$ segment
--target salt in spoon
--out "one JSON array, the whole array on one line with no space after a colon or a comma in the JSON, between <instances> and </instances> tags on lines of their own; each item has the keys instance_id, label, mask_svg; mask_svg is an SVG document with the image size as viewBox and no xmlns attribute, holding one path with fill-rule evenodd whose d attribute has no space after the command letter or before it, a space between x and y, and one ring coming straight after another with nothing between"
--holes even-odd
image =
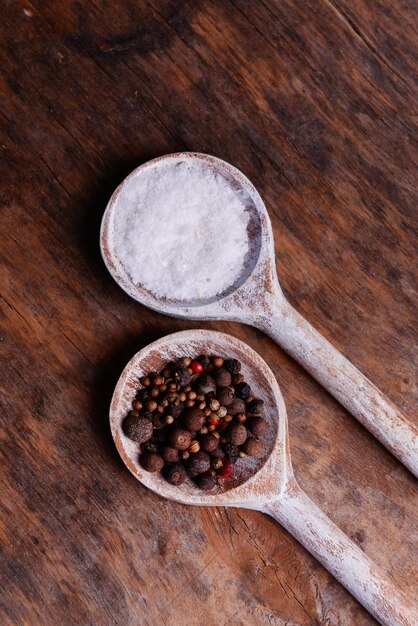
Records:
<instances>
[{"instance_id":1,"label":"salt in spoon","mask_svg":"<svg viewBox=\"0 0 418 626\"><path fill-rule=\"evenodd\" d=\"M126 366L115 388L110 409L110 426L116 446L124 462L132 473L141 483L161 496L186 504L237 507L259 510L270 515L287 530L382 624L389 626L417 626L418 614L411 600L380 572L377 567L356 544L347 537L302 490L295 479L291 463L288 436L286 408L275 377L263 359L245 343L227 334L204 330L188 330L169 335L152 343L137 353ZM250 383L254 394L264 400L265 418L268 424L264 440L265 446L261 456L240 459L231 478L225 479L224 485L209 492L201 491L189 478L180 486L172 486L157 473L150 473L143 470L138 461L138 446L124 435L122 426L138 387L138 379L152 371L159 371L170 361L192 354L206 354L238 359L242 365L242 372Z\"/></svg>"},{"instance_id":2,"label":"salt in spoon","mask_svg":"<svg viewBox=\"0 0 418 626\"><path fill-rule=\"evenodd\" d=\"M142 304L158 312L180 318L195 320L231 320L250 324L266 332L325 388L416 476L418 476L418 430L385 395L301 316L285 299L277 278L272 229L266 208L256 189L244 174L226 162L209 155L185 152L166 155L145 163L132 172L114 192L103 216L101 231L101 248L103 259L116 282L131 296ZM205 168L208 176L215 175L224 177L240 194L243 199L243 210L248 212L249 251L245 258L242 272L235 282L221 294L211 298L186 301L159 297L139 284L133 283L117 256L113 240L113 217L119 201L129 186L129 192L141 186L142 174L151 168L160 169L160 175L169 175L167 165L175 167L181 164L198 165Z\"/></svg>"}]
</instances>

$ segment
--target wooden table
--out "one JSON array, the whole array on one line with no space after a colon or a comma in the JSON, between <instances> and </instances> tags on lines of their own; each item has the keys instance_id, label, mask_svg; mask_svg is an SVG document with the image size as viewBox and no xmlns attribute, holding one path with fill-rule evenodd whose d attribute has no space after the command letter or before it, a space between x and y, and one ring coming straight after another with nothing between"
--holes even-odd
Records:
<instances>
[{"instance_id":1,"label":"wooden table","mask_svg":"<svg viewBox=\"0 0 418 626\"><path fill-rule=\"evenodd\" d=\"M76 2L3 0L1 31L1 307L2 387L1 624L104 625L357 625L375 623L350 595L289 535L263 514L242 510L189 508L159 499L136 482L118 458L108 430L108 406L114 385L128 358L141 347L164 334L198 325L153 314L132 301L113 282L100 257L98 239L101 216L112 190L135 166L159 154L183 150L209 152L240 167L257 186L269 209L275 233L280 279L289 301L413 419L417 401L416 266L417 223L413 109L415 104L413 2L349 0L285 1L219 1ZM417 595L416 485L411 475L372 437L277 346L258 331L237 324L207 323L204 327L226 331L245 340L265 357L277 376L288 408L291 446L297 479L310 495L400 586Z\"/></svg>"}]
</instances>

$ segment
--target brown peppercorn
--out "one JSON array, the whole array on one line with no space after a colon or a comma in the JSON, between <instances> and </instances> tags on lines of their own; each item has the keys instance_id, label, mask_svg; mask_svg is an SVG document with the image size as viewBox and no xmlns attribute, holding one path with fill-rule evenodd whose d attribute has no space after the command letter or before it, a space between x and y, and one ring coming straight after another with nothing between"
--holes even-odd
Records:
<instances>
[{"instance_id":1,"label":"brown peppercorn","mask_svg":"<svg viewBox=\"0 0 418 626\"><path fill-rule=\"evenodd\" d=\"M181 456L181 458L184 460L188 459L190 455L189 451L187 450L180 452Z\"/></svg>"},{"instance_id":2,"label":"brown peppercorn","mask_svg":"<svg viewBox=\"0 0 418 626\"><path fill-rule=\"evenodd\" d=\"M166 425L171 425L174 421L174 419L173 415L169 414L168 414L161 417L161 421Z\"/></svg>"},{"instance_id":3,"label":"brown peppercorn","mask_svg":"<svg viewBox=\"0 0 418 626\"><path fill-rule=\"evenodd\" d=\"M241 413L245 412L246 408L245 402L241 399L236 397L230 406L228 406L228 412L229 414L234 416L240 413Z\"/></svg>"},{"instance_id":4,"label":"brown peppercorn","mask_svg":"<svg viewBox=\"0 0 418 626\"><path fill-rule=\"evenodd\" d=\"M228 437L230 442L235 446L240 446L246 441L247 437L247 432L245 426L241 424L234 423L229 427L228 432Z\"/></svg>"},{"instance_id":5,"label":"brown peppercorn","mask_svg":"<svg viewBox=\"0 0 418 626\"><path fill-rule=\"evenodd\" d=\"M204 410L206 408L206 404L205 402L201 402L197 405L200 410Z\"/></svg>"},{"instance_id":6,"label":"brown peppercorn","mask_svg":"<svg viewBox=\"0 0 418 626\"><path fill-rule=\"evenodd\" d=\"M238 374L234 374L232 377L232 383L233 385L237 385L243 382L244 378L243 374L239 373Z\"/></svg>"},{"instance_id":7,"label":"brown peppercorn","mask_svg":"<svg viewBox=\"0 0 418 626\"><path fill-rule=\"evenodd\" d=\"M180 360L181 363L187 367L189 367L192 360L190 357L182 357Z\"/></svg>"},{"instance_id":8,"label":"brown peppercorn","mask_svg":"<svg viewBox=\"0 0 418 626\"><path fill-rule=\"evenodd\" d=\"M248 456L259 456L263 450L263 444L261 440L259 440L252 438L248 438L245 442L242 449Z\"/></svg>"},{"instance_id":9,"label":"brown peppercorn","mask_svg":"<svg viewBox=\"0 0 418 626\"><path fill-rule=\"evenodd\" d=\"M189 452L192 453L196 453L200 450L200 446L199 441L195 440L194 439L191 443L191 444L188 449Z\"/></svg>"},{"instance_id":10,"label":"brown peppercorn","mask_svg":"<svg viewBox=\"0 0 418 626\"><path fill-rule=\"evenodd\" d=\"M163 384L159 386L160 393L163 393L167 391L167 385L165 384Z\"/></svg>"},{"instance_id":11,"label":"brown peppercorn","mask_svg":"<svg viewBox=\"0 0 418 626\"><path fill-rule=\"evenodd\" d=\"M187 394L183 391L181 391L178 395L178 397L181 402L185 402L187 399Z\"/></svg>"},{"instance_id":12,"label":"brown peppercorn","mask_svg":"<svg viewBox=\"0 0 418 626\"><path fill-rule=\"evenodd\" d=\"M208 432L212 432L212 431L216 430L216 426L213 424L209 424L207 427Z\"/></svg>"},{"instance_id":13,"label":"brown peppercorn","mask_svg":"<svg viewBox=\"0 0 418 626\"><path fill-rule=\"evenodd\" d=\"M168 446L163 446L162 450L161 451L161 455L164 460L165 461L171 463L180 461L179 460L179 450L175 448Z\"/></svg>"},{"instance_id":14,"label":"brown peppercorn","mask_svg":"<svg viewBox=\"0 0 418 626\"><path fill-rule=\"evenodd\" d=\"M255 398L246 404L246 412L250 414L259 415L263 412L264 406L264 401L259 398Z\"/></svg>"},{"instance_id":15,"label":"brown peppercorn","mask_svg":"<svg viewBox=\"0 0 418 626\"><path fill-rule=\"evenodd\" d=\"M191 455L187 461L186 468L188 473L192 478L196 476L209 470L210 468L210 458L208 454L201 450L195 454Z\"/></svg>"},{"instance_id":16,"label":"brown peppercorn","mask_svg":"<svg viewBox=\"0 0 418 626\"><path fill-rule=\"evenodd\" d=\"M205 416L202 410L197 407L188 408L184 411L183 418L183 422L185 427L190 431L198 431L203 425L205 420Z\"/></svg>"},{"instance_id":17,"label":"brown peppercorn","mask_svg":"<svg viewBox=\"0 0 418 626\"><path fill-rule=\"evenodd\" d=\"M199 488L203 490L208 490L212 489L215 485L216 483L212 475L208 472L201 474L196 477L195 481Z\"/></svg>"},{"instance_id":18,"label":"brown peppercorn","mask_svg":"<svg viewBox=\"0 0 418 626\"><path fill-rule=\"evenodd\" d=\"M158 454L151 452L147 452L140 455L140 464L146 471L151 472L157 472L161 470L164 465L164 461L162 457Z\"/></svg>"},{"instance_id":19,"label":"brown peppercorn","mask_svg":"<svg viewBox=\"0 0 418 626\"><path fill-rule=\"evenodd\" d=\"M253 436L257 437L261 437L265 433L267 426L267 421L260 416L253 416L248 420L247 425L248 430L252 433Z\"/></svg>"},{"instance_id":20,"label":"brown peppercorn","mask_svg":"<svg viewBox=\"0 0 418 626\"><path fill-rule=\"evenodd\" d=\"M151 412L155 411L157 407L157 402L153 399L151 399L147 401L145 407L146 405L147 410Z\"/></svg>"},{"instance_id":21,"label":"brown peppercorn","mask_svg":"<svg viewBox=\"0 0 418 626\"><path fill-rule=\"evenodd\" d=\"M190 431L182 428L175 428L172 432L169 439L171 446L179 450L186 450L189 448L191 441L191 435Z\"/></svg>"},{"instance_id":22,"label":"brown peppercorn","mask_svg":"<svg viewBox=\"0 0 418 626\"><path fill-rule=\"evenodd\" d=\"M200 434L203 435L207 434L208 432L208 428L205 426L203 426L199 431Z\"/></svg>"},{"instance_id":23,"label":"brown peppercorn","mask_svg":"<svg viewBox=\"0 0 418 626\"><path fill-rule=\"evenodd\" d=\"M231 376L230 372L225 369L220 369L215 376L215 381L217 386L222 387L227 387L231 385Z\"/></svg>"},{"instance_id":24,"label":"brown peppercorn","mask_svg":"<svg viewBox=\"0 0 418 626\"><path fill-rule=\"evenodd\" d=\"M192 388L191 387L190 385L186 385L183 389L184 392L186 393L190 392Z\"/></svg>"},{"instance_id":25,"label":"brown peppercorn","mask_svg":"<svg viewBox=\"0 0 418 626\"><path fill-rule=\"evenodd\" d=\"M224 360L222 357L216 356L212 358L212 364L217 368L222 368L223 364L224 364Z\"/></svg>"},{"instance_id":26,"label":"brown peppercorn","mask_svg":"<svg viewBox=\"0 0 418 626\"><path fill-rule=\"evenodd\" d=\"M137 400L133 402L133 409L137 410L135 411L140 411L143 407L142 403L138 400Z\"/></svg>"},{"instance_id":27,"label":"brown peppercorn","mask_svg":"<svg viewBox=\"0 0 418 626\"><path fill-rule=\"evenodd\" d=\"M226 422L231 422L233 420L233 416L229 414L228 414L226 415L225 415L223 419L225 423Z\"/></svg>"},{"instance_id":28,"label":"brown peppercorn","mask_svg":"<svg viewBox=\"0 0 418 626\"><path fill-rule=\"evenodd\" d=\"M199 402L203 402L205 400L205 396L201 394L197 394L199 395L196 395L196 400Z\"/></svg>"},{"instance_id":29,"label":"brown peppercorn","mask_svg":"<svg viewBox=\"0 0 418 626\"><path fill-rule=\"evenodd\" d=\"M124 421L123 425L123 429L126 436L137 443L142 443L147 441L152 438L153 430L153 423L144 417L129 415Z\"/></svg>"},{"instance_id":30,"label":"brown peppercorn","mask_svg":"<svg viewBox=\"0 0 418 626\"><path fill-rule=\"evenodd\" d=\"M158 386L162 385L164 383L164 379L161 375L157 374L155 375L153 375L152 380L153 385Z\"/></svg>"},{"instance_id":31,"label":"brown peppercorn","mask_svg":"<svg viewBox=\"0 0 418 626\"><path fill-rule=\"evenodd\" d=\"M157 398L159 394L159 389L157 387L153 387L152 389L151 387L150 394L151 398Z\"/></svg>"},{"instance_id":32,"label":"brown peppercorn","mask_svg":"<svg viewBox=\"0 0 418 626\"><path fill-rule=\"evenodd\" d=\"M185 406L189 408L195 406L195 402L196 401L189 399L185 401Z\"/></svg>"},{"instance_id":33,"label":"brown peppercorn","mask_svg":"<svg viewBox=\"0 0 418 626\"><path fill-rule=\"evenodd\" d=\"M217 389L216 396L217 400L219 401L222 406L228 407L234 401L235 397L234 392L231 387L221 387Z\"/></svg>"},{"instance_id":34,"label":"brown peppercorn","mask_svg":"<svg viewBox=\"0 0 418 626\"><path fill-rule=\"evenodd\" d=\"M161 375L166 379L166 382L168 382L167 379L168 379L172 376L172 372L170 367L166 367L161 371Z\"/></svg>"},{"instance_id":35,"label":"brown peppercorn","mask_svg":"<svg viewBox=\"0 0 418 626\"><path fill-rule=\"evenodd\" d=\"M177 384L173 382L168 385L168 391L173 392L175 392L177 389Z\"/></svg>"},{"instance_id":36,"label":"brown peppercorn","mask_svg":"<svg viewBox=\"0 0 418 626\"><path fill-rule=\"evenodd\" d=\"M242 458L246 456L247 456L245 452L242 450L240 450L239 453L239 457Z\"/></svg>"},{"instance_id":37,"label":"brown peppercorn","mask_svg":"<svg viewBox=\"0 0 418 626\"><path fill-rule=\"evenodd\" d=\"M219 440L220 436L220 434L215 430L212 434Z\"/></svg>"},{"instance_id":38,"label":"brown peppercorn","mask_svg":"<svg viewBox=\"0 0 418 626\"><path fill-rule=\"evenodd\" d=\"M210 416L212 411L209 406L208 408L204 409L204 413L206 417Z\"/></svg>"},{"instance_id":39,"label":"brown peppercorn","mask_svg":"<svg viewBox=\"0 0 418 626\"><path fill-rule=\"evenodd\" d=\"M192 390L187 393L187 395L188 399L193 400L195 400L197 395L193 390Z\"/></svg>"},{"instance_id":40,"label":"brown peppercorn","mask_svg":"<svg viewBox=\"0 0 418 626\"><path fill-rule=\"evenodd\" d=\"M187 474L185 469L182 464L178 463L169 463L163 467L162 474L166 481L173 485L180 485L187 479Z\"/></svg>"},{"instance_id":41,"label":"brown peppercorn","mask_svg":"<svg viewBox=\"0 0 418 626\"><path fill-rule=\"evenodd\" d=\"M163 414L165 409L162 405L158 405L156 410L157 410L158 413Z\"/></svg>"},{"instance_id":42,"label":"brown peppercorn","mask_svg":"<svg viewBox=\"0 0 418 626\"><path fill-rule=\"evenodd\" d=\"M241 363L236 359L228 359L224 361L223 367L229 371L232 375L237 374L240 372L241 368Z\"/></svg>"},{"instance_id":43,"label":"brown peppercorn","mask_svg":"<svg viewBox=\"0 0 418 626\"><path fill-rule=\"evenodd\" d=\"M200 448L203 450L207 452L211 452L217 448L219 443L218 438L214 435L209 433L201 437L200 442Z\"/></svg>"},{"instance_id":44,"label":"brown peppercorn","mask_svg":"<svg viewBox=\"0 0 418 626\"><path fill-rule=\"evenodd\" d=\"M145 387L148 387L151 383L149 376L145 376L139 379L140 383Z\"/></svg>"},{"instance_id":45,"label":"brown peppercorn","mask_svg":"<svg viewBox=\"0 0 418 626\"><path fill-rule=\"evenodd\" d=\"M133 410L128 413L132 416L138 417L141 414L136 410Z\"/></svg>"},{"instance_id":46,"label":"brown peppercorn","mask_svg":"<svg viewBox=\"0 0 418 626\"><path fill-rule=\"evenodd\" d=\"M246 422L246 414L244 413L240 413L235 416L235 419L237 422L242 424L242 423Z\"/></svg>"}]
</instances>

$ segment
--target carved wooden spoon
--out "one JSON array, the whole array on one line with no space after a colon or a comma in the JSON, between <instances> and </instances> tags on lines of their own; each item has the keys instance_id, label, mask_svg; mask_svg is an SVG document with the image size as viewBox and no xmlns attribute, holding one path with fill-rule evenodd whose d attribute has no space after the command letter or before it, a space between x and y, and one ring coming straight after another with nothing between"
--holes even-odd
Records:
<instances>
[{"instance_id":1,"label":"carved wooden spoon","mask_svg":"<svg viewBox=\"0 0 418 626\"><path fill-rule=\"evenodd\" d=\"M272 229L266 208L254 186L240 171L224 161L207 155L195 153L178 153L161 157L148 162L134 170L115 191L104 213L101 231L101 247L103 259L116 282L131 296L142 304L156 311L176 317L198 320L233 320L250 324L266 332L297 361L414 474L418 477L418 430L414 424L408 421L392 402L352 364L306 321L285 299L277 279ZM141 186L142 174L150 168L161 169L160 175L168 175L181 162L206 168L208 176L218 175L224 177L238 191L243 199L243 208L248 214L249 251L245 258L241 275L226 291L213 298L188 301L158 297L140 284L134 284L116 254L113 238L113 218L120 202L132 197Z\"/></svg>"},{"instance_id":2,"label":"carved wooden spoon","mask_svg":"<svg viewBox=\"0 0 418 626\"><path fill-rule=\"evenodd\" d=\"M161 496L187 504L242 507L262 511L272 516L315 556L366 609L384 625L417 626L418 614L411 600L383 575L378 570L377 566L330 520L300 488L293 474L289 449L286 408L275 377L263 359L245 343L229 335L207 330L189 330L169 335L149 345L134 356L125 368L115 388L110 411L110 426L115 443L124 462L137 479ZM268 424L263 455L257 458L244 457L235 467L234 477L225 480L225 485L210 492L201 491L189 478L181 487L170 486L159 474L145 472L138 463L138 447L123 434L122 423L130 408L138 386L138 378L152 371L159 371L167 362L185 355L202 353L219 355L228 358L237 358L242 364L242 370L256 395L264 400L265 416Z\"/></svg>"}]
</instances>

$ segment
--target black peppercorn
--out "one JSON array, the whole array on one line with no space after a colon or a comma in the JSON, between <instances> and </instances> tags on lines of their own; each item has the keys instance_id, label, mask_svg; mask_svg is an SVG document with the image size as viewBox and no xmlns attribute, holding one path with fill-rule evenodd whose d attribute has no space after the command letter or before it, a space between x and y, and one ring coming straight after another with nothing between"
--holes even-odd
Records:
<instances>
[{"instance_id":1,"label":"black peppercorn","mask_svg":"<svg viewBox=\"0 0 418 626\"><path fill-rule=\"evenodd\" d=\"M199 488L203 490L208 490L212 489L215 485L215 481L213 477L210 473L206 472L202 474L201 474L196 477L195 481Z\"/></svg>"},{"instance_id":2,"label":"black peppercorn","mask_svg":"<svg viewBox=\"0 0 418 626\"><path fill-rule=\"evenodd\" d=\"M241 368L241 363L236 359L228 359L224 361L223 367L229 371L232 375L237 374L240 372Z\"/></svg>"},{"instance_id":3,"label":"black peppercorn","mask_svg":"<svg viewBox=\"0 0 418 626\"><path fill-rule=\"evenodd\" d=\"M179 450L186 450L190 445L192 437L190 431L186 430L182 428L175 428L172 432L170 438L170 442L171 446Z\"/></svg>"},{"instance_id":4,"label":"black peppercorn","mask_svg":"<svg viewBox=\"0 0 418 626\"><path fill-rule=\"evenodd\" d=\"M157 472L161 470L164 464L163 458L158 454L151 452L147 452L140 455L140 464L146 471L151 472Z\"/></svg>"},{"instance_id":5,"label":"black peppercorn","mask_svg":"<svg viewBox=\"0 0 418 626\"><path fill-rule=\"evenodd\" d=\"M186 480L187 475L186 471L182 464L178 463L169 463L164 466L162 470L162 474L166 481L173 485L180 485Z\"/></svg>"},{"instance_id":6,"label":"black peppercorn","mask_svg":"<svg viewBox=\"0 0 418 626\"><path fill-rule=\"evenodd\" d=\"M186 428L190 431L194 432L198 430L203 426L205 419L205 415L203 411L197 407L193 406L185 410L182 416L182 420Z\"/></svg>"},{"instance_id":7,"label":"black peppercorn","mask_svg":"<svg viewBox=\"0 0 418 626\"><path fill-rule=\"evenodd\" d=\"M216 385L220 387L229 387L231 384L232 378L230 372L227 370L222 368L216 373L215 378Z\"/></svg>"},{"instance_id":8,"label":"black peppercorn","mask_svg":"<svg viewBox=\"0 0 418 626\"><path fill-rule=\"evenodd\" d=\"M260 437L264 434L267 427L267 421L260 416L253 416L248 420L247 425L248 430L256 437Z\"/></svg>"},{"instance_id":9,"label":"black peppercorn","mask_svg":"<svg viewBox=\"0 0 418 626\"><path fill-rule=\"evenodd\" d=\"M179 460L179 450L175 448L166 445L162 448L161 453L161 455L164 460L165 461L171 463L178 462Z\"/></svg>"},{"instance_id":10,"label":"black peppercorn","mask_svg":"<svg viewBox=\"0 0 418 626\"><path fill-rule=\"evenodd\" d=\"M203 435L200 439L200 448L204 451L208 452L212 452L218 447L219 443L219 442L218 438L214 435L210 433L209 433L205 435Z\"/></svg>"},{"instance_id":11,"label":"black peppercorn","mask_svg":"<svg viewBox=\"0 0 418 626\"><path fill-rule=\"evenodd\" d=\"M236 396L244 400L248 398L251 394L251 390L250 386L246 383L242 382L235 386L235 392Z\"/></svg>"},{"instance_id":12,"label":"black peppercorn","mask_svg":"<svg viewBox=\"0 0 418 626\"><path fill-rule=\"evenodd\" d=\"M227 433L229 441L236 446L240 446L246 441L247 437L247 432L246 427L242 424L237 423L233 423L229 428Z\"/></svg>"},{"instance_id":13,"label":"black peppercorn","mask_svg":"<svg viewBox=\"0 0 418 626\"><path fill-rule=\"evenodd\" d=\"M216 398L220 403L222 406L226 407L230 405L234 401L235 397L233 389L230 387L220 387L219 389L218 387L216 394Z\"/></svg>"},{"instance_id":14,"label":"black peppercorn","mask_svg":"<svg viewBox=\"0 0 418 626\"><path fill-rule=\"evenodd\" d=\"M264 401L259 398L255 398L246 404L246 412L250 414L260 415L263 411L264 405Z\"/></svg>"},{"instance_id":15,"label":"black peppercorn","mask_svg":"<svg viewBox=\"0 0 418 626\"><path fill-rule=\"evenodd\" d=\"M186 468L189 475L193 478L200 474L205 472L210 469L210 458L208 454L201 450L196 453L191 455L187 461Z\"/></svg>"},{"instance_id":16,"label":"black peppercorn","mask_svg":"<svg viewBox=\"0 0 418 626\"><path fill-rule=\"evenodd\" d=\"M151 422L147 419L141 416L129 415L125 420L123 424L123 429L126 436L137 443L142 443L151 439L153 432L153 426Z\"/></svg>"},{"instance_id":17,"label":"black peppercorn","mask_svg":"<svg viewBox=\"0 0 418 626\"><path fill-rule=\"evenodd\" d=\"M196 393L205 395L216 391L216 386L215 382L212 377L206 374L201 374L196 382Z\"/></svg>"},{"instance_id":18,"label":"black peppercorn","mask_svg":"<svg viewBox=\"0 0 418 626\"><path fill-rule=\"evenodd\" d=\"M245 412L246 408L245 402L241 399L240 398L236 398L228 408L228 414L234 416L238 414L243 413Z\"/></svg>"}]
</instances>

